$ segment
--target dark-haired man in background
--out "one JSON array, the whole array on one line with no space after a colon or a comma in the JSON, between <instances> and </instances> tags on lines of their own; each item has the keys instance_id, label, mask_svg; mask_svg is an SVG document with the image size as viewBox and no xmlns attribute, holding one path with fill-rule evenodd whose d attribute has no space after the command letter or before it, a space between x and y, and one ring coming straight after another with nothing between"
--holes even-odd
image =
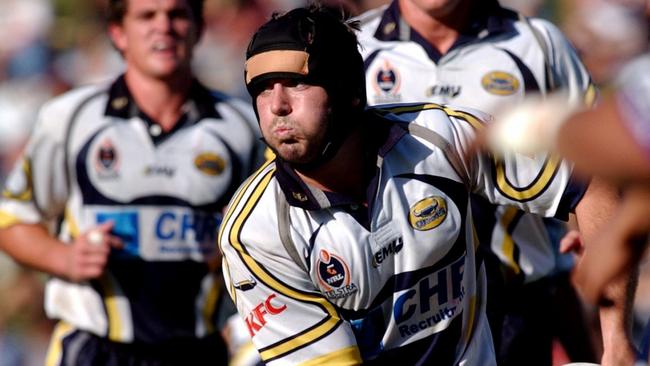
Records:
<instances>
[{"instance_id":1,"label":"dark-haired man in background","mask_svg":"<svg viewBox=\"0 0 650 366\"><path fill-rule=\"evenodd\" d=\"M253 110L237 101L205 89L192 75L190 61L203 27L203 0L112 0L109 4L109 36L126 63L126 72L110 84L78 88L53 100L42 108L36 127L21 160L7 181L0 209L0 248L21 263L53 275L46 286L45 307L49 316L60 320L55 330L46 361L47 365L174 365L226 364L227 350L221 336L217 316L224 305L218 273L220 261L216 245L216 231L221 221L221 211L237 186L249 172L255 160L255 131L249 127Z\"/></svg>"}]
</instances>

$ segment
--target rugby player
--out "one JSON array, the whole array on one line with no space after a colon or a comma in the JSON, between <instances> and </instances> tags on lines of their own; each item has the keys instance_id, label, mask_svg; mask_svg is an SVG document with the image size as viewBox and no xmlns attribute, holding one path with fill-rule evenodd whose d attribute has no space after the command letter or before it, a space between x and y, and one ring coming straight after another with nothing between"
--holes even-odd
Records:
<instances>
[{"instance_id":1,"label":"rugby player","mask_svg":"<svg viewBox=\"0 0 650 366\"><path fill-rule=\"evenodd\" d=\"M109 5L108 34L125 61L126 71L111 83L77 88L45 104L22 159L8 178L0 208L0 248L20 262L50 274L45 293L45 310L50 317L58 319L46 360L47 365L178 365L227 364L227 351L219 331L218 313L229 300L222 293L216 237L222 210L234 190L250 172L255 156L254 114L250 106L205 88L192 76L190 61L203 27L203 0L110 0Z\"/></svg>"},{"instance_id":2,"label":"rugby player","mask_svg":"<svg viewBox=\"0 0 650 366\"><path fill-rule=\"evenodd\" d=\"M597 302L603 295L605 284L641 259L650 225L649 217L650 149L650 112L647 101L650 91L650 75L646 71L650 66L650 54L645 54L634 59L622 69L613 89L596 108L571 110L557 113L559 107L563 107L558 97L545 100L533 99L500 113L496 126L488 131L488 139L493 149L520 150L518 141L535 140L531 154L541 150L556 150L575 164L575 170L585 175L594 175L610 181L624 191L624 199L619 212L598 240L603 249L586 251L595 255L587 255L579 264L576 278L585 296L593 302ZM516 137L509 132L513 123L520 126Z\"/></svg>"},{"instance_id":3,"label":"rugby player","mask_svg":"<svg viewBox=\"0 0 650 366\"><path fill-rule=\"evenodd\" d=\"M565 89L568 103L590 103L594 95L590 77L571 45L554 25L543 19L526 17L500 6L497 0L394 0L389 5L360 14L361 29L359 40L366 70L366 88L368 101L371 105L401 102L430 102L472 107L491 114L522 101L525 96L534 93L545 95L557 89ZM496 206L475 195L472 200L474 218L486 264L489 293L487 312L500 365L550 365L553 338L559 335L572 360L595 361L596 357L576 292L569 282L569 271L573 265L572 257L559 255L559 243L566 230L564 222L522 212L511 206ZM548 157L539 154L538 159L542 160Z\"/></svg>"},{"instance_id":4,"label":"rugby player","mask_svg":"<svg viewBox=\"0 0 650 366\"><path fill-rule=\"evenodd\" d=\"M475 192L495 204L513 206L544 216L565 219L572 210L587 231L597 229L603 217L592 210L596 202L603 207L614 204L614 197L594 186L574 185L569 164L556 160L541 162L521 156L508 156L499 161L478 153L466 159L467 151L487 115L472 109L453 109L437 104L405 104L366 109L364 66L352 27L318 6L277 15L259 29L248 45L245 82L253 99L264 141L277 155L242 185L231 202L218 236L224 257L224 275L229 291L265 364L385 364L496 365L492 339L485 315L486 290L484 264L477 252L478 241L473 230L469 194ZM526 190L518 189L534 181Z\"/></svg>"}]
</instances>

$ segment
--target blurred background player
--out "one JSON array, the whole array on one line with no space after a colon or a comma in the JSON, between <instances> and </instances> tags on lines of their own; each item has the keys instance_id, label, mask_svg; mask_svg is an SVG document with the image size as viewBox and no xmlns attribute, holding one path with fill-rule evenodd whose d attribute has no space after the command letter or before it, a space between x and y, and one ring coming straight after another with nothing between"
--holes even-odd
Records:
<instances>
[{"instance_id":1,"label":"blurred background player","mask_svg":"<svg viewBox=\"0 0 650 366\"><path fill-rule=\"evenodd\" d=\"M585 249L576 267L574 278L584 296L593 303L607 299L607 285L631 268L635 268L643 259L650 231L650 120L647 100L650 95L650 53L634 59L620 72L616 89L607 94L596 108L558 113L561 108L566 108L562 95L546 100L531 99L497 116L497 123L489 132L491 148L497 151L526 149L529 154L547 150L556 150L568 159L575 163L576 171L584 175L600 177L617 185L622 192L623 201L599 236ZM649 334L647 329L639 345L643 361L647 361ZM574 236L567 236L566 245L572 245L571 241L580 239ZM531 144L524 141L536 141Z\"/></svg>"},{"instance_id":2,"label":"blurred background player","mask_svg":"<svg viewBox=\"0 0 650 366\"><path fill-rule=\"evenodd\" d=\"M497 1L454 0L450 1L416 0L395 0L387 6L370 11L360 16L362 31L359 38L367 72L366 84L369 104L426 101L472 107L492 114L505 106L517 104L529 93L548 93L557 89L567 89L569 101L591 103L595 94L588 73L568 41L552 23L538 18L528 18L500 6ZM571 360L595 361L596 357L583 316L580 302L568 279L568 272L572 266L571 257L559 255L559 242L565 231L565 225L557 220L545 219L508 207L495 207L479 197L473 197L473 213L487 264L489 288L488 313L500 365L550 364L553 337L560 337Z\"/></svg>"},{"instance_id":3,"label":"blurred background player","mask_svg":"<svg viewBox=\"0 0 650 366\"><path fill-rule=\"evenodd\" d=\"M563 106L562 95L546 101L531 99L497 116L497 124L489 130L492 149L518 150L533 148L529 153L554 149L573 162L577 171L586 176L598 176L615 184L624 192L624 203L621 208L621 214L614 217L614 223L599 242L633 245L635 239L643 239L640 244L645 244L647 232L650 227L643 208L648 206L648 189L650 185L650 123L647 99L650 94L650 53L632 60L620 73L616 89L606 95L598 106L592 109L581 109L558 113L558 109ZM601 265L586 265L587 260L581 261L577 272L579 280L588 299L595 301L602 295L604 284L632 263L641 259L641 252L644 248L630 248L618 251L603 246L602 251L587 251L601 256L587 257L603 259ZM608 266L617 267L617 271L609 270ZM521 127L513 134L515 124ZM521 142L535 140L534 144Z\"/></svg>"},{"instance_id":4,"label":"blurred background player","mask_svg":"<svg viewBox=\"0 0 650 366\"><path fill-rule=\"evenodd\" d=\"M220 262L216 246L216 230L221 220L221 212L236 187L254 166L257 155L252 110L240 102L205 88L192 76L190 62L204 25L202 0L110 0L108 31L112 42L124 59L126 71L113 82L79 88L52 100L40 110L38 121L21 159L6 181L3 200L0 204L0 248L19 262L52 275L45 292L45 308L49 316L60 320L52 337L46 363L83 365L162 364L222 364L228 361L226 348L220 334L223 300L218 274Z\"/></svg>"}]
</instances>

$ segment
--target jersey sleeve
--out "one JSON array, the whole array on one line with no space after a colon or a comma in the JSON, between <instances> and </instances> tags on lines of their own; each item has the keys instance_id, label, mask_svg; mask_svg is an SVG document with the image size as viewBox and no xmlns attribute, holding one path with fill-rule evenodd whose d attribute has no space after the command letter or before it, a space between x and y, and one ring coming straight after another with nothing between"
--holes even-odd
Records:
<instances>
[{"instance_id":1,"label":"jersey sleeve","mask_svg":"<svg viewBox=\"0 0 650 366\"><path fill-rule=\"evenodd\" d=\"M457 179L465 183L469 191L484 197L496 205L510 206L545 217L554 217L567 220L569 212L577 205L587 187L572 175L572 165L556 155L543 153L535 156L512 154L505 156L497 156L472 148L477 135L493 120L491 116L474 109L430 104L420 106L424 109L414 122L439 134L444 143L438 143L438 148L445 150L446 159L453 168ZM432 164L429 169L436 174L441 174L441 166Z\"/></svg>"},{"instance_id":2,"label":"jersey sleeve","mask_svg":"<svg viewBox=\"0 0 650 366\"><path fill-rule=\"evenodd\" d=\"M336 308L316 289L307 272L291 259L283 246L278 233L274 186L272 182L273 169L271 164L260 170L243 185L230 203L219 237L220 247L223 253L223 270L227 288L263 361L270 365L301 364L324 364L351 365L360 363L360 356L353 333L348 323L342 320Z\"/></svg>"},{"instance_id":3,"label":"jersey sleeve","mask_svg":"<svg viewBox=\"0 0 650 366\"><path fill-rule=\"evenodd\" d=\"M16 223L48 223L63 213L68 195L64 146L65 124L57 122L65 115L65 111L60 104L51 103L44 106L39 113L38 120L23 152L5 182L2 199L0 203L0 227L6 227Z\"/></svg>"},{"instance_id":4,"label":"jersey sleeve","mask_svg":"<svg viewBox=\"0 0 650 366\"><path fill-rule=\"evenodd\" d=\"M618 109L622 117L622 120L630 131L635 139L644 150L649 160L650 158L650 104L647 102L650 97L650 74L646 71L650 69L650 53L646 53L632 61L623 68L620 76L616 82L618 89L616 97L617 101Z\"/></svg>"},{"instance_id":5,"label":"jersey sleeve","mask_svg":"<svg viewBox=\"0 0 650 366\"><path fill-rule=\"evenodd\" d=\"M536 28L543 36L543 41L548 43L548 54L546 57L552 72L556 88L566 89L569 95L569 103L576 105L593 105L597 95L596 89L586 68L580 59L575 49L569 41L555 25L543 19L536 18L531 20L532 26Z\"/></svg>"},{"instance_id":6,"label":"jersey sleeve","mask_svg":"<svg viewBox=\"0 0 650 366\"><path fill-rule=\"evenodd\" d=\"M513 153L501 156L482 151L470 151L477 134L493 121L491 116L472 109L455 109L448 108L447 112L452 122L453 131L448 138L454 148L457 160L464 161L464 171L470 191L486 198L493 204L504 206L513 206L524 211L546 217L552 217L567 220L569 214L577 204L586 190L586 184L573 176L573 166L568 161L561 159L559 155L544 152L532 156Z\"/></svg>"}]
</instances>

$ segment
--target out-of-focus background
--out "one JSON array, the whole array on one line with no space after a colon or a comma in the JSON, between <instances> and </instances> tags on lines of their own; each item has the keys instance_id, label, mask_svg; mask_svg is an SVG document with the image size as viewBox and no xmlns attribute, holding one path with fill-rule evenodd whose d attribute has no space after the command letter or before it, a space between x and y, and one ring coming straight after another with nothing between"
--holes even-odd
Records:
<instances>
[{"instance_id":1,"label":"out-of-focus background","mask_svg":"<svg viewBox=\"0 0 650 366\"><path fill-rule=\"evenodd\" d=\"M107 0L0 0L0 184L12 166L32 128L39 106L48 99L74 87L93 82L109 81L121 72L123 66L120 57L106 37L104 11ZM535 15L551 20L562 29L577 49L597 85L603 90L607 89L618 69L624 62L648 49L648 16L641 11L631 11L630 5L648 4L648 0L500 0L501 4L529 15ZM205 0L206 31L196 51L195 70L199 78L208 86L248 99L242 80L245 47L252 33L274 11L288 9L305 4L306 0ZM44 315L42 303L44 275L19 267L0 252L0 366L42 365L52 324ZM644 264L635 307L637 323L642 325L650 315L650 286L648 266ZM327 0L333 5L343 5L351 15L384 4L387 0ZM558 350L554 363L563 364L562 352Z\"/></svg>"}]
</instances>

